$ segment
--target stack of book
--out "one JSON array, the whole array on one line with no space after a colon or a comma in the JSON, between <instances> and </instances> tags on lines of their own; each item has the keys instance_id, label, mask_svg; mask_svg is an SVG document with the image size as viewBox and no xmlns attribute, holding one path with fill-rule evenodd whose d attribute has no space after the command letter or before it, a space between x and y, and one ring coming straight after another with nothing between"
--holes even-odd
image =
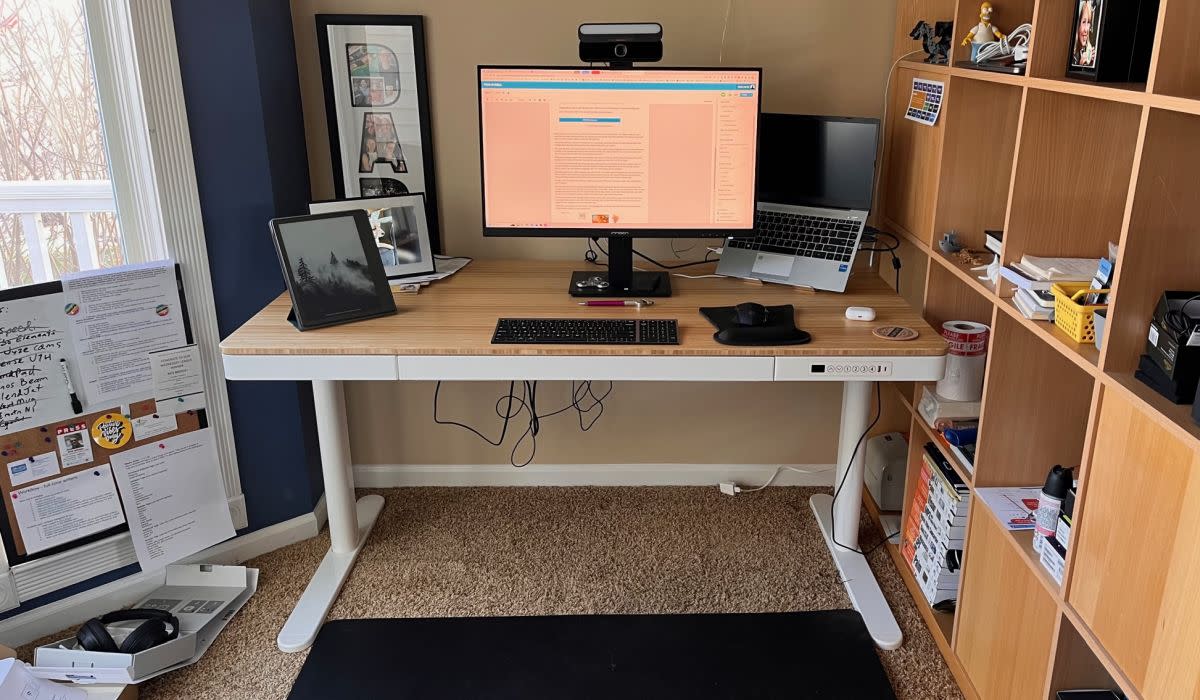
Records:
<instances>
[{"instance_id":1,"label":"stack of book","mask_svg":"<svg viewBox=\"0 0 1200 700\"><path fill-rule=\"evenodd\" d=\"M1018 288L1013 298L1014 303L1026 318L1052 321L1054 313L1054 298L1050 292L1052 285L1059 282L1088 282L1096 273L1098 260L1094 258L1049 258L1026 255L1019 260L1001 269L1001 275Z\"/></svg>"},{"instance_id":2,"label":"stack of book","mask_svg":"<svg viewBox=\"0 0 1200 700\"><path fill-rule=\"evenodd\" d=\"M960 574L957 567L950 568L947 561L947 552L963 550L970 491L933 443L927 443L924 448L920 477L915 487L901 541L901 553L912 570L921 589L931 606L950 600L956 600Z\"/></svg>"}]
</instances>

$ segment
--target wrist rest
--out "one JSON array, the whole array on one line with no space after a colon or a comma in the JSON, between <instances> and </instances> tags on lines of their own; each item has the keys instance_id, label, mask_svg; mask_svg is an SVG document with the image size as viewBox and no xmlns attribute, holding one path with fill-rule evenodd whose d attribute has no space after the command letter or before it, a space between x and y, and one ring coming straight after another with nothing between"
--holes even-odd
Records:
<instances>
[{"instance_id":1,"label":"wrist rest","mask_svg":"<svg viewBox=\"0 0 1200 700\"><path fill-rule=\"evenodd\" d=\"M738 323L736 309L732 307L703 307L698 310L717 330L713 337L719 343L727 345L756 346L769 346L805 344L811 341L811 336L808 332L796 328L794 318L794 306L790 305L767 306L767 320L763 326L743 326Z\"/></svg>"}]
</instances>

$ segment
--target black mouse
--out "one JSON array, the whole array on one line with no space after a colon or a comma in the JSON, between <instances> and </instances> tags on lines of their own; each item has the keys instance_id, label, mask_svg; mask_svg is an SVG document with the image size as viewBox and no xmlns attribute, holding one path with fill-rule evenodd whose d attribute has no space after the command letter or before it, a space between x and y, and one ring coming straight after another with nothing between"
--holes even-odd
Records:
<instances>
[{"instance_id":1,"label":"black mouse","mask_svg":"<svg viewBox=\"0 0 1200 700\"><path fill-rule=\"evenodd\" d=\"M752 302L746 302L735 305L735 309L739 325L746 326L760 326L765 325L767 318L767 310L763 305Z\"/></svg>"}]
</instances>

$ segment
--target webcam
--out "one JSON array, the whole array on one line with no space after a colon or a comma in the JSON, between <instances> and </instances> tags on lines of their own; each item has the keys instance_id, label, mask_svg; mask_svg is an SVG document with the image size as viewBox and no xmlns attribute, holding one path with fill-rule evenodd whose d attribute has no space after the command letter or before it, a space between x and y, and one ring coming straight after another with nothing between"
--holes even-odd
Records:
<instances>
[{"instance_id":1,"label":"webcam","mask_svg":"<svg viewBox=\"0 0 1200 700\"><path fill-rule=\"evenodd\" d=\"M582 61L590 63L607 63L612 66L629 66L636 62L656 62L661 60L663 54L662 33L662 25L658 23L589 23L578 25L579 48L579 56Z\"/></svg>"}]
</instances>

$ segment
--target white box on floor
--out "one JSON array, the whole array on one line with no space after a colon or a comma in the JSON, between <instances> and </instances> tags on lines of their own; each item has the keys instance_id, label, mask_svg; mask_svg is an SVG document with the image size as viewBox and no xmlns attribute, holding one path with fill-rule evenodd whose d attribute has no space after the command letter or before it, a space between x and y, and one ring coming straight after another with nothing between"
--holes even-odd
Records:
<instances>
[{"instance_id":1,"label":"white box on floor","mask_svg":"<svg viewBox=\"0 0 1200 700\"><path fill-rule=\"evenodd\" d=\"M202 656L222 629L256 590L258 570L244 567L195 564L167 566L165 572L165 583L133 607L162 609L176 616L180 624L179 636L175 639L147 650L133 654L88 651L80 648L74 636L35 648L34 674L40 677L84 683L136 683L193 663ZM131 630L136 622L114 624L127 625Z\"/></svg>"}]
</instances>

